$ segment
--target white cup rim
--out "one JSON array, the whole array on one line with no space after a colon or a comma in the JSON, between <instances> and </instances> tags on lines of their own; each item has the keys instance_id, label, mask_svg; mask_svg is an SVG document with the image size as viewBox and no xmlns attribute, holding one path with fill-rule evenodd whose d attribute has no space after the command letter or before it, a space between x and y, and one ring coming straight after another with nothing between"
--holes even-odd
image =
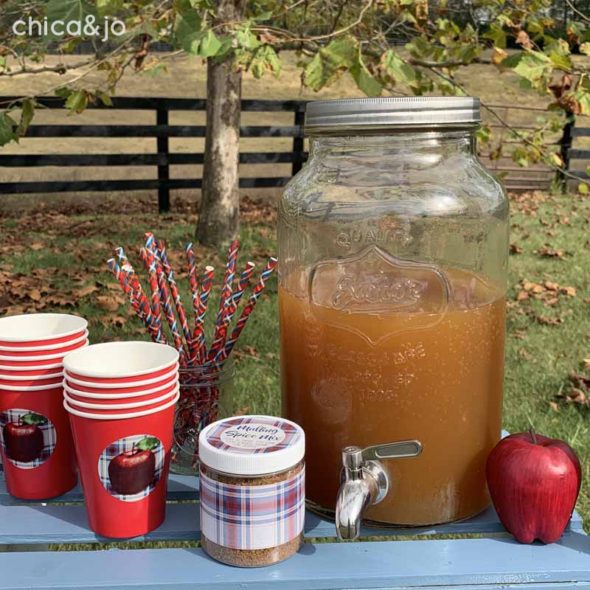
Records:
<instances>
[{"instance_id":1,"label":"white cup rim","mask_svg":"<svg viewBox=\"0 0 590 590\"><path fill-rule=\"evenodd\" d=\"M0 373L0 380L16 382L17 383L23 381L39 381L49 379L55 379L63 377L63 371L44 375L18 376L9 376L1 372Z\"/></svg>"},{"instance_id":2,"label":"white cup rim","mask_svg":"<svg viewBox=\"0 0 590 590\"><path fill-rule=\"evenodd\" d=\"M20 366L16 367L12 365L10 366L6 365L2 365L0 361L0 372L6 372L4 371L13 372L20 372L25 371L25 372L42 370L58 368L63 371L63 364L60 362L47 365L25 366Z\"/></svg>"},{"instance_id":3,"label":"white cup rim","mask_svg":"<svg viewBox=\"0 0 590 590\"><path fill-rule=\"evenodd\" d=\"M81 408L83 412L85 408L91 411L95 409L100 410L118 410L138 408L166 401L169 398L176 396L179 392L179 385L175 389L175 390L153 399L145 401L129 403L101 404L94 404L80 401L72 398L64 390L64 398L68 404L76 409Z\"/></svg>"},{"instance_id":4,"label":"white cup rim","mask_svg":"<svg viewBox=\"0 0 590 590\"><path fill-rule=\"evenodd\" d=\"M16 356L8 356L0 355L0 361L27 362L49 360L65 358L69 354L88 347L89 341L86 337L86 339L79 341L83 344L76 349L69 351L63 351L58 353L54 353L49 355L27 356L20 357ZM17 366L22 367L22 364ZM68 348L67 346L64 348Z\"/></svg>"},{"instance_id":5,"label":"white cup rim","mask_svg":"<svg viewBox=\"0 0 590 590\"><path fill-rule=\"evenodd\" d=\"M145 341L120 341L96 344L86 347L82 350L71 351L64 359L64 367L70 372L92 378L106 379L135 377L162 371L178 363L179 354L176 349L168 345ZM135 370L128 370L124 368L109 368L108 363L101 360L95 360L102 354L111 357L109 362L114 363L118 361L129 363L129 359L124 359L125 349L132 351L132 357L143 361L150 360L150 352L157 356L168 357L168 359L154 366L143 366Z\"/></svg>"},{"instance_id":6,"label":"white cup rim","mask_svg":"<svg viewBox=\"0 0 590 590\"><path fill-rule=\"evenodd\" d=\"M88 338L89 334L89 330L85 330L78 338L69 341L51 345L27 347L16 347L0 345L0 355L2 351L17 352L33 352L45 350L50 351L62 348L67 348L76 344ZM12 358L18 358L17 356Z\"/></svg>"},{"instance_id":7,"label":"white cup rim","mask_svg":"<svg viewBox=\"0 0 590 590\"><path fill-rule=\"evenodd\" d=\"M77 396L92 399L116 400L118 399L139 397L154 394L169 388L173 385L179 387L178 378L174 381L170 381L167 385L156 388L149 389L138 392L114 394L99 394L91 392L84 392L68 385L65 378L63 384L64 390Z\"/></svg>"},{"instance_id":8,"label":"white cup rim","mask_svg":"<svg viewBox=\"0 0 590 590\"><path fill-rule=\"evenodd\" d=\"M146 416L155 413L165 410L176 404L176 403L180 397L180 393L177 393L173 400L157 408L136 412L120 414L115 414L109 415L88 413L77 410L68 405L64 398L63 405L67 412L76 416L89 419L102 420L116 420L127 419Z\"/></svg>"},{"instance_id":9,"label":"white cup rim","mask_svg":"<svg viewBox=\"0 0 590 590\"><path fill-rule=\"evenodd\" d=\"M88 321L84 318L70 314L50 313L37 313L33 314L22 314L0 318L0 341L5 342L13 342L17 343L58 339L65 338L83 330L87 330L88 325ZM18 324L25 324L34 322L38 320L46 327L50 319L58 319L67 317L66 321L72 323L77 324L74 329L70 329L65 331L46 334L41 334L38 336L30 336L30 330L26 327ZM20 333L25 333L29 334L24 338L21 335L17 336L11 336L3 334L7 327L11 329L11 324L16 324Z\"/></svg>"},{"instance_id":10,"label":"white cup rim","mask_svg":"<svg viewBox=\"0 0 590 590\"><path fill-rule=\"evenodd\" d=\"M140 387L153 384L163 380L177 373L179 368L179 363L177 363L172 367L170 368L169 372L154 378L139 381L112 383L106 383L91 381L85 381L72 377L68 371L64 369L64 377L72 383L88 387L92 387L96 389L117 389L129 387Z\"/></svg>"},{"instance_id":11,"label":"white cup rim","mask_svg":"<svg viewBox=\"0 0 590 590\"><path fill-rule=\"evenodd\" d=\"M0 396L5 391L28 392L34 391L36 392L50 390L59 389L63 389L63 382L58 382L54 384L49 384L37 386L4 386L0 385Z\"/></svg>"}]
</instances>

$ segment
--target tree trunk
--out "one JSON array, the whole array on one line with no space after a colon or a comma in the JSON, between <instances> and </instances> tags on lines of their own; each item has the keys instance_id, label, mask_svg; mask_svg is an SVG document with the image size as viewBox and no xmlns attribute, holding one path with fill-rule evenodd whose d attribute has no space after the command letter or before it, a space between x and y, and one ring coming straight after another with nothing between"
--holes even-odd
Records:
<instances>
[{"instance_id":1,"label":"tree trunk","mask_svg":"<svg viewBox=\"0 0 590 590\"><path fill-rule=\"evenodd\" d=\"M237 237L239 230L239 137L242 74L234 68L233 55L229 54L225 59L209 58L207 66L207 125L203 174L202 195L199 220L196 232L197 241L205 245L218 247L227 243ZM218 8L216 21L220 23L240 20L244 15L245 0L220 0Z\"/></svg>"}]
</instances>

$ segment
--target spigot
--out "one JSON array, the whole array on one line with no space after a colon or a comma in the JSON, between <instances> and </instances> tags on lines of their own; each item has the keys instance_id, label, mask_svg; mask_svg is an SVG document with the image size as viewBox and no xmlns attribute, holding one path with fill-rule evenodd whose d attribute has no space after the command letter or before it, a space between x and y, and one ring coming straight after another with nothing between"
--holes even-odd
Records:
<instances>
[{"instance_id":1,"label":"spigot","mask_svg":"<svg viewBox=\"0 0 590 590\"><path fill-rule=\"evenodd\" d=\"M380 460L419 456L422 450L422 444L416 440L408 440L372 446L362 449L357 446L345 447L342 452L343 470L343 480L338 495L336 507L336 531L339 539L355 539L359 536L363 514L369 506L377 504L383 500L389 491L389 479L386 469Z\"/></svg>"}]
</instances>

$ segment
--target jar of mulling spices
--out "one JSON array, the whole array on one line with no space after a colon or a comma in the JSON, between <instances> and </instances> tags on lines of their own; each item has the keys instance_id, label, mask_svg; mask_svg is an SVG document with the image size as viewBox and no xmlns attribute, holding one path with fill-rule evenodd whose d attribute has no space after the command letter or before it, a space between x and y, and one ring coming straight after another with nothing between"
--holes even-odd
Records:
<instances>
[{"instance_id":1,"label":"jar of mulling spices","mask_svg":"<svg viewBox=\"0 0 590 590\"><path fill-rule=\"evenodd\" d=\"M297 552L303 542L303 531L305 511L305 436L301 427L291 421L274 417L253 415L234 417L218 421L205 428L199 435L201 526L203 549L214 559L230 565L245 567L265 566L282 561Z\"/></svg>"}]
</instances>

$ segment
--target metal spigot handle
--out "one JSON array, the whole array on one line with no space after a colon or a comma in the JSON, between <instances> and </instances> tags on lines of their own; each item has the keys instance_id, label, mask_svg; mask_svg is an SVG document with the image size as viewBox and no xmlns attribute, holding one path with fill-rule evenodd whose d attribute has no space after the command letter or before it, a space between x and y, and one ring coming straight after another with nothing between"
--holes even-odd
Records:
<instances>
[{"instance_id":1,"label":"metal spigot handle","mask_svg":"<svg viewBox=\"0 0 590 590\"><path fill-rule=\"evenodd\" d=\"M414 457L422 453L422 444L416 440L407 440L368 447L364 449L354 446L345 447L342 452L343 472L343 481L338 494L336 509L336 526L338 537L342 539L354 539L359 536L362 516L367 508L382 501L389 491L389 479L385 468L380 460L410 457Z\"/></svg>"},{"instance_id":2,"label":"metal spigot handle","mask_svg":"<svg viewBox=\"0 0 590 590\"><path fill-rule=\"evenodd\" d=\"M422 451L422 444L417 440L407 440L372 446L362 449L362 457L364 461L391 459L409 457L414 457L420 455Z\"/></svg>"}]
</instances>

